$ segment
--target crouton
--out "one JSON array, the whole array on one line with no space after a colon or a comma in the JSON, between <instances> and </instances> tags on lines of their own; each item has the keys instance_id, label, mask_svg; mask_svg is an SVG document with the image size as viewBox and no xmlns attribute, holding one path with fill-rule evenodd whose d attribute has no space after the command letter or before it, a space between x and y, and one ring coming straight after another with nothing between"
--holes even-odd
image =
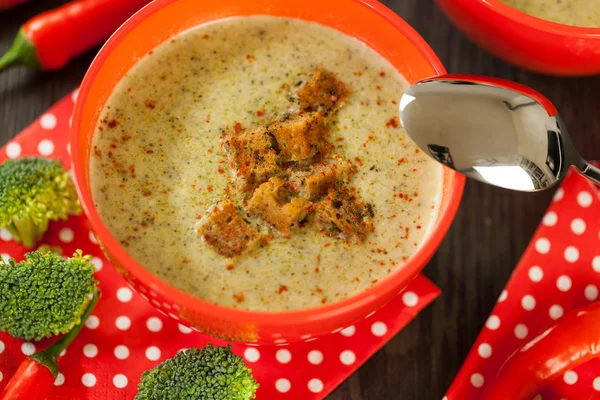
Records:
<instances>
[{"instance_id":1,"label":"crouton","mask_svg":"<svg viewBox=\"0 0 600 400\"><path fill-rule=\"evenodd\" d=\"M292 227L296 225L308 215L313 205L306 198L291 198L282 179L275 177L264 183L257 188L249 202L249 210L269 224L273 226L281 233L285 235L289 234Z\"/></svg>"},{"instance_id":2,"label":"crouton","mask_svg":"<svg viewBox=\"0 0 600 400\"><path fill-rule=\"evenodd\" d=\"M350 177L352 170L352 164L338 156L334 156L322 160L314 164L306 171L296 171L291 173L288 185L290 189L299 196L309 200L314 201L326 194L329 188L339 182L345 182Z\"/></svg>"},{"instance_id":3,"label":"crouton","mask_svg":"<svg viewBox=\"0 0 600 400\"><path fill-rule=\"evenodd\" d=\"M373 230L373 226L371 219L374 215L371 206L360 199L344 187L337 189L330 189L326 198L316 204L315 209L316 217L316 221L322 224L327 228L331 228L358 242L362 242L365 238L367 234Z\"/></svg>"},{"instance_id":4,"label":"crouton","mask_svg":"<svg viewBox=\"0 0 600 400\"><path fill-rule=\"evenodd\" d=\"M220 203L201 223L197 231L201 234L206 243L221 255L230 258L240 255L251 248L257 242L260 237L258 230L251 223L244 219L238 209L231 200L225 200Z\"/></svg>"},{"instance_id":5,"label":"crouton","mask_svg":"<svg viewBox=\"0 0 600 400\"><path fill-rule=\"evenodd\" d=\"M274 137L264 127L260 127L253 130L236 135L230 135L223 141L223 146L230 158L230 166L241 183L244 188L248 188L266 181L271 177L281 173L281 168L278 163L278 147Z\"/></svg>"},{"instance_id":6,"label":"crouton","mask_svg":"<svg viewBox=\"0 0 600 400\"><path fill-rule=\"evenodd\" d=\"M316 69L310 80L299 89L297 95L301 108L305 110L318 111L325 114L333 111L342 106L348 94L347 89L344 84L336 79L333 74L321 69Z\"/></svg>"},{"instance_id":7,"label":"crouton","mask_svg":"<svg viewBox=\"0 0 600 400\"><path fill-rule=\"evenodd\" d=\"M322 115L315 112L309 112L296 115L286 120L277 121L270 125L268 130L275 138L280 151L279 155L282 161L296 161L310 158L318 152L328 128Z\"/></svg>"}]
</instances>

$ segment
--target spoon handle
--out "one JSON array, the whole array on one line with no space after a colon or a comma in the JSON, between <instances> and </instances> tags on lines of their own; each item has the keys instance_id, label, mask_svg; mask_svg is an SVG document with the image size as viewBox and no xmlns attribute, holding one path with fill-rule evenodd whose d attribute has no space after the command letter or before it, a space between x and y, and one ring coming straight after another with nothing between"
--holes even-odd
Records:
<instances>
[{"instance_id":1,"label":"spoon handle","mask_svg":"<svg viewBox=\"0 0 600 400\"><path fill-rule=\"evenodd\" d=\"M580 172L589 179L596 183L600 185L600 169L586 162L583 166L583 168L579 168Z\"/></svg>"}]
</instances>

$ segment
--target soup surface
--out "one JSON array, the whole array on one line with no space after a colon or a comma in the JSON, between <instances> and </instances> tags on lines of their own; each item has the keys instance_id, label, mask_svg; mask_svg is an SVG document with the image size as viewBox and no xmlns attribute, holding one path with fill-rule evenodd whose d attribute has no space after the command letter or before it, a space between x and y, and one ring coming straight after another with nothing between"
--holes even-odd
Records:
<instances>
[{"instance_id":1,"label":"soup surface","mask_svg":"<svg viewBox=\"0 0 600 400\"><path fill-rule=\"evenodd\" d=\"M499 0L504 3L526 13L539 18L562 24L585 27L600 27L600 3L596 0Z\"/></svg>"},{"instance_id":2,"label":"soup surface","mask_svg":"<svg viewBox=\"0 0 600 400\"><path fill-rule=\"evenodd\" d=\"M94 138L90 180L94 202L106 226L134 258L152 272L177 288L209 301L231 307L269 311L301 309L337 301L368 288L402 265L418 248L437 214L443 178L443 168L418 151L399 125L397 103L403 91L404 79L386 59L354 38L327 27L305 21L275 17L255 16L224 19L183 32L142 58L117 86L102 111ZM350 240L333 224L327 229L309 214L288 233L283 234L270 224L242 217L261 237L259 244L232 257L215 247L205 236L220 208L247 213L248 196L235 176L226 142L261 129L272 121L285 121L296 108L298 92L319 70L328 71L348 90L341 108L334 113L324 112L328 119L326 138L331 156L352 164L353 172L343 189L369 208L369 231L358 240ZM311 210L329 198L328 192L306 208Z\"/></svg>"}]
</instances>

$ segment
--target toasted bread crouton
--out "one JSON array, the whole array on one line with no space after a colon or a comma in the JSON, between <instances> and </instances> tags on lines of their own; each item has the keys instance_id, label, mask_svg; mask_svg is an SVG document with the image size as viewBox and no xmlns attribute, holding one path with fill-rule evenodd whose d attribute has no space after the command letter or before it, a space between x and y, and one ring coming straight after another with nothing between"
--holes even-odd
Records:
<instances>
[{"instance_id":1,"label":"toasted bread crouton","mask_svg":"<svg viewBox=\"0 0 600 400\"><path fill-rule=\"evenodd\" d=\"M299 89L297 95L301 108L305 110L319 111L326 114L342 106L348 94L348 91L343 82L337 80L332 73L317 68L310 80Z\"/></svg>"},{"instance_id":2,"label":"toasted bread crouton","mask_svg":"<svg viewBox=\"0 0 600 400\"><path fill-rule=\"evenodd\" d=\"M309 158L316 154L320 147L328 128L322 115L315 112L309 112L296 115L286 120L273 122L269 127L268 130L276 139L280 152L281 161L296 161Z\"/></svg>"},{"instance_id":3,"label":"toasted bread crouton","mask_svg":"<svg viewBox=\"0 0 600 400\"><path fill-rule=\"evenodd\" d=\"M223 145L229 156L230 160L230 166L241 183L246 188L259 184L280 173L282 168L278 165L278 147L274 137L264 127L260 127L253 130L236 135L231 135L225 138Z\"/></svg>"},{"instance_id":4,"label":"toasted bread crouton","mask_svg":"<svg viewBox=\"0 0 600 400\"><path fill-rule=\"evenodd\" d=\"M219 254L229 258L235 257L240 255L251 248L257 242L260 237L258 230L250 223L245 220L237 208L231 200L223 201L207 216L198 229L198 233L200 233L207 244L213 248Z\"/></svg>"},{"instance_id":5,"label":"toasted bread crouton","mask_svg":"<svg viewBox=\"0 0 600 400\"><path fill-rule=\"evenodd\" d=\"M352 169L352 164L338 156L332 156L314 164L306 171L296 171L291 173L288 185L291 191L304 198L314 201L326 194L329 188L339 182L345 182L350 177Z\"/></svg>"},{"instance_id":6,"label":"toasted bread crouton","mask_svg":"<svg viewBox=\"0 0 600 400\"><path fill-rule=\"evenodd\" d=\"M312 205L307 199L301 198L290 198L286 188L285 183L282 179L275 177L264 183L257 188L249 202L249 210L269 224L273 226L281 233L285 235L289 234L292 227L305 218L311 210Z\"/></svg>"},{"instance_id":7,"label":"toasted bread crouton","mask_svg":"<svg viewBox=\"0 0 600 400\"><path fill-rule=\"evenodd\" d=\"M372 207L357 197L344 187L337 189L330 189L326 198L316 204L315 208L316 216L316 221L322 224L327 228L332 228L348 237L352 238L358 242L362 242L365 238L367 234L373 230L373 225L369 220L374 216Z\"/></svg>"}]
</instances>

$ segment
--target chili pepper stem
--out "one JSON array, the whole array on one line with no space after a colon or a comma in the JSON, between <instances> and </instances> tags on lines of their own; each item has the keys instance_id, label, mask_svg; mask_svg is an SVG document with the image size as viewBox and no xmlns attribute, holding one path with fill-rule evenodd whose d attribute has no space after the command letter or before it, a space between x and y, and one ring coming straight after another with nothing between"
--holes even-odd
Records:
<instances>
[{"instance_id":1,"label":"chili pepper stem","mask_svg":"<svg viewBox=\"0 0 600 400\"><path fill-rule=\"evenodd\" d=\"M26 36L22 29L20 29L10 49L0 59L0 72L10 67L20 65L35 69L41 67L35 46L32 43Z\"/></svg>"},{"instance_id":2,"label":"chili pepper stem","mask_svg":"<svg viewBox=\"0 0 600 400\"><path fill-rule=\"evenodd\" d=\"M48 348L42 351L33 354L29 358L48 368L55 378L58 374L58 366L57 361L60 353L68 347L71 342L75 339L93 310L99 298L100 293L97 289L92 298L88 304L82 316L80 322L59 340Z\"/></svg>"}]
</instances>

